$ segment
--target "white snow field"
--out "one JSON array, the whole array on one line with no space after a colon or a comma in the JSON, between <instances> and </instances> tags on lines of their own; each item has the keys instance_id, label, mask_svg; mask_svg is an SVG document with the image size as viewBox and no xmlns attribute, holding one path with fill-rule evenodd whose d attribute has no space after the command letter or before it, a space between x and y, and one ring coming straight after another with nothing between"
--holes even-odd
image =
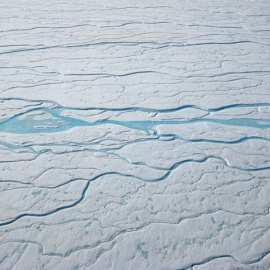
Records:
<instances>
[{"instance_id":1,"label":"white snow field","mask_svg":"<svg viewBox=\"0 0 270 270\"><path fill-rule=\"evenodd\" d=\"M60 1L0 0L0 270L77 270L81 269L102 270L161 270L165 269L224 270L270 269L270 0L167 0L64 0Z\"/></svg>"}]
</instances>

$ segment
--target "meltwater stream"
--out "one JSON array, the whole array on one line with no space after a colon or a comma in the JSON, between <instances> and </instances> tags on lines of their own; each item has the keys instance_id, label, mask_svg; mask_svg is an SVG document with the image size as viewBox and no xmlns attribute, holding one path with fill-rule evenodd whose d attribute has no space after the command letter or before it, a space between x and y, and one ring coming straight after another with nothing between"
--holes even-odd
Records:
<instances>
[{"instance_id":1,"label":"meltwater stream","mask_svg":"<svg viewBox=\"0 0 270 270\"><path fill-rule=\"evenodd\" d=\"M249 118L227 119L214 119L210 117L197 119L176 121L172 120L168 121L163 120L161 121L156 120L154 121L149 120L139 121L127 121L107 120L103 120L92 122L64 116L62 114L66 110L62 108L39 108L18 115L10 118L0 123L0 128L2 132L17 133L25 134L34 133L51 133L64 131L75 127L92 126L111 124L123 126L128 128L141 130L149 132L154 127L160 125L180 125L211 122L223 125L240 126L255 128L266 129L270 129L270 119L255 119ZM136 109L124 109L116 111L120 112L136 112ZM241 108L251 107L251 105L240 105L236 107ZM209 112L220 111L217 109L215 110L209 110ZM177 111L173 109L166 113ZM106 112L106 109L102 110Z\"/></svg>"}]
</instances>

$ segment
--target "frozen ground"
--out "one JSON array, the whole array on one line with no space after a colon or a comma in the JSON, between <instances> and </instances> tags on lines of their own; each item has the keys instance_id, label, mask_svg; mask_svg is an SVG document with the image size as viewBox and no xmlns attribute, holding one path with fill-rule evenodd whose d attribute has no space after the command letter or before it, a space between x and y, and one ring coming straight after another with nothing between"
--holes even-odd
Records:
<instances>
[{"instance_id":1,"label":"frozen ground","mask_svg":"<svg viewBox=\"0 0 270 270\"><path fill-rule=\"evenodd\" d=\"M33 269L62 270L97 269L133 270L186 269L200 270L217 269L270 269L270 72L270 0L209 1L189 0L98 1L74 0L56 1L0 0L0 245L0 269L29 270Z\"/></svg>"}]
</instances>

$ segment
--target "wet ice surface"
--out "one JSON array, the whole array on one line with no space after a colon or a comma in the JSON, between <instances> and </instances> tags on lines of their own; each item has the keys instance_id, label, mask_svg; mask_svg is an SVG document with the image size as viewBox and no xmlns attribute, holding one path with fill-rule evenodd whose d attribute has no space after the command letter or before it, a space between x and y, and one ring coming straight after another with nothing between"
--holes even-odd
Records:
<instances>
[{"instance_id":1,"label":"wet ice surface","mask_svg":"<svg viewBox=\"0 0 270 270\"><path fill-rule=\"evenodd\" d=\"M5 1L0 2L0 63L1 67L0 102L0 240L0 269L7 269L270 269L270 264L270 178L270 88L270 6L269 1L145 1L67 1L57 4L52 1Z\"/></svg>"}]
</instances>

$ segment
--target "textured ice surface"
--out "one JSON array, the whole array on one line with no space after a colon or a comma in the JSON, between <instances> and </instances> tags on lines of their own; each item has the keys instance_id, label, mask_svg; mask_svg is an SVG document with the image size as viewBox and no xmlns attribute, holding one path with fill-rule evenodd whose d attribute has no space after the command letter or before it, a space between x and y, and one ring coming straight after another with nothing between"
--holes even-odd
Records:
<instances>
[{"instance_id":1,"label":"textured ice surface","mask_svg":"<svg viewBox=\"0 0 270 270\"><path fill-rule=\"evenodd\" d=\"M45 269L49 270L110 269L121 270L132 269L191 269L195 270L214 269L270 269L270 48L270 4L269 0L179 1L142 0L136 1L58 1L1 0L0 8L0 269Z\"/></svg>"}]
</instances>

